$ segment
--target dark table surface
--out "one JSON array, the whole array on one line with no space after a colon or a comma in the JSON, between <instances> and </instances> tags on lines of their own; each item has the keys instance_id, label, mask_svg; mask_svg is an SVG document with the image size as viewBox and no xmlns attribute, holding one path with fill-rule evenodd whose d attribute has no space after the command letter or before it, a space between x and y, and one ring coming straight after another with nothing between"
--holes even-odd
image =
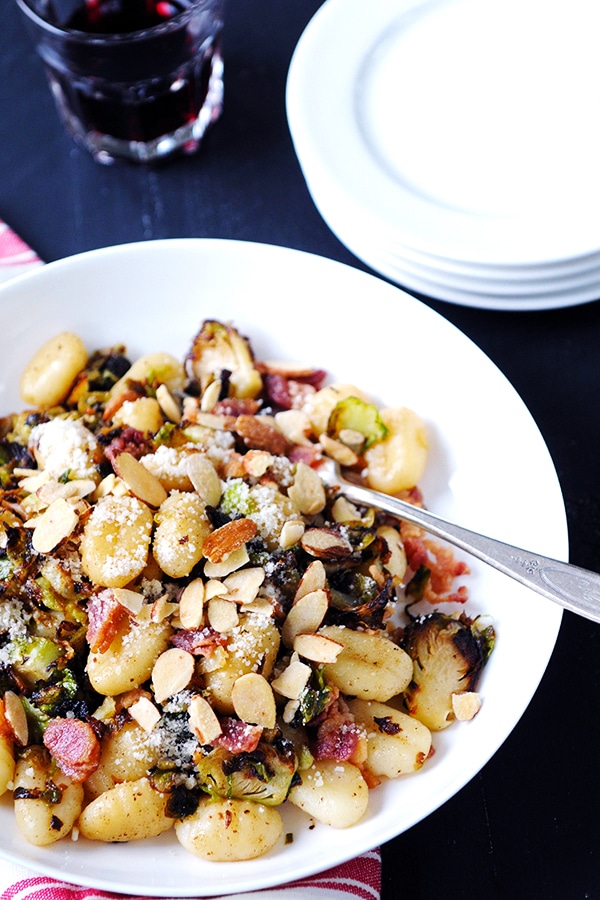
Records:
<instances>
[{"instance_id":1,"label":"dark table surface","mask_svg":"<svg viewBox=\"0 0 600 900\"><path fill-rule=\"evenodd\" d=\"M199 155L152 169L129 165L99 166L62 131L42 72L11 0L4 0L0 47L0 215L47 261L107 245L176 237L217 237L281 244L365 268L333 235L311 202L295 155L286 121L284 91L290 57L301 32L320 4L319 0L230 0L225 37L226 100L224 113ZM600 898L599 801L597 726L600 679L600 628L565 612L556 648L538 692L507 741L478 775L440 810L383 847L383 899L498 898L561 900ZM600 566L600 357L600 303L549 311L503 312L473 309L420 298L472 338L507 375L531 411L549 447L562 486L568 518L572 562L591 569Z\"/></svg>"}]
</instances>

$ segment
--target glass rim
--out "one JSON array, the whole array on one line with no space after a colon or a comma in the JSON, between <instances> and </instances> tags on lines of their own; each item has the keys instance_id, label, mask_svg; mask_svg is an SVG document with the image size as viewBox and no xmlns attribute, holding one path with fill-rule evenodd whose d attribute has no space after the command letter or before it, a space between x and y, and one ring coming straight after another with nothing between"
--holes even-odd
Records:
<instances>
[{"instance_id":1,"label":"glass rim","mask_svg":"<svg viewBox=\"0 0 600 900\"><path fill-rule=\"evenodd\" d=\"M224 5L224 0L189 0L191 6L181 10L163 22L141 29L125 32L114 33L110 32L88 32L77 29L73 29L50 22L31 6L32 0L16 0L17 4L23 13L39 28L58 37L64 38L88 44L127 43L152 38L180 27L182 22L190 18L199 7L208 6L220 7Z\"/></svg>"}]
</instances>

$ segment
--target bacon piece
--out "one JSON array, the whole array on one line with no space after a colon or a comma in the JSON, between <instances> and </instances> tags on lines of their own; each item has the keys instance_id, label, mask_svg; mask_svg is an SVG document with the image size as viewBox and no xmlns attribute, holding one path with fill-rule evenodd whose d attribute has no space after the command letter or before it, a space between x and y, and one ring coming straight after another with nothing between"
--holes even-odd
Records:
<instances>
[{"instance_id":1,"label":"bacon piece","mask_svg":"<svg viewBox=\"0 0 600 900\"><path fill-rule=\"evenodd\" d=\"M131 427L127 427L107 445L104 451L106 458L113 464L116 457L124 452L128 452L137 459L146 454L149 448L143 433L136 429Z\"/></svg>"},{"instance_id":2,"label":"bacon piece","mask_svg":"<svg viewBox=\"0 0 600 900\"><path fill-rule=\"evenodd\" d=\"M313 754L316 759L332 759L340 762L352 760L357 750L361 736L360 728L355 724L352 716L349 711L345 708L345 704L336 703L329 708L327 715L319 725L313 749Z\"/></svg>"},{"instance_id":3,"label":"bacon piece","mask_svg":"<svg viewBox=\"0 0 600 900\"><path fill-rule=\"evenodd\" d=\"M98 767L101 753L101 745L92 726L87 722L78 719L60 718L55 718L50 720L44 732L43 742L54 758L62 772L77 783L85 781Z\"/></svg>"},{"instance_id":4,"label":"bacon piece","mask_svg":"<svg viewBox=\"0 0 600 900\"><path fill-rule=\"evenodd\" d=\"M124 618L128 615L127 611L118 601L112 589L106 588L90 596L87 606L88 619L87 640L91 650L95 653L102 653L106 651L115 637Z\"/></svg>"},{"instance_id":5,"label":"bacon piece","mask_svg":"<svg viewBox=\"0 0 600 900\"><path fill-rule=\"evenodd\" d=\"M235 754L245 752L253 752L257 747L263 732L262 726L251 725L240 720L229 717L224 717L221 722L222 733L212 742L212 746L225 749Z\"/></svg>"},{"instance_id":6,"label":"bacon piece","mask_svg":"<svg viewBox=\"0 0 600 900\"><path fill-rule=\"evenodd\" d=\"M218 646L225 646L228 641L228 637L209 626L200 629L180 630L175 632L171 638L172 645L196 656L203 656L209 658L212 656Z\"/></svg>"},{"instance_id":7,"label":"bacon piece","mask_svg":"<svg viewBox=\"0 0 600 900\"><path fill-rule=\"evenodd\" d=\"M260 409L261 403L259 400L248 398L233 398L226 398L217 402L211 411L212 414L219 415L232 416L236 417L244 414L253 415Z\"/></svg>"},{"instance_id":8,"label":"bacon piece","mask_svg":"<svg viewBox=\"0 0 600 900\"><path fill-rule=\"evenodd\" d=\"M322 459L322 453L320 445L316 444L311 446L303 445L294 445L287 454L289 459L293 463L303 462L312 467L318 466Z\"/></svg>"}]
</instances>

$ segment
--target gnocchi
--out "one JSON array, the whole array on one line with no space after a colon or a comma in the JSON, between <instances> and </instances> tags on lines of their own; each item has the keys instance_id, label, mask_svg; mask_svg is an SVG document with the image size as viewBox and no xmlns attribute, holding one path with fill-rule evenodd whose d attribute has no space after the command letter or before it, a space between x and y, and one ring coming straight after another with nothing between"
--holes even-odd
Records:
<instances>
[{"instance_id":1,"label":"gnocchi","mask_svg":"<svg viewBox=\"0 0 600 900\"><path fill-rule=\"evenodd\" d=\"M6 453L0 460L0 563L4 577L0 606L0 657L5 676L0 706L0 793L12 794L17 825L27 841L42 847L73 833L83 840L124 843L168 833L195 857L216 862L248 861L283 846L285 803L330 828L349 829L366 816L371 792L382 779L406 777L424 767L433 751L432 731L450 723L449 703L463 720L479 710L478 680L493 643L493 630L461 614L410 616L405 608L427 580L427 600L450 602L459 568L447 554L433 552L421 533L342 499L318 477L319 458L330 455L376 489L394 493L415 490L427 463L427 434L418 413L403 407L381 408L352 383L325 385L322 371L255 361L251 346L233 327L210 319L201 326L183 362L161 351L130 362L121 345L89 354L77 335L63 332L40 349L22 375L22 398L36 409L0 420ZM443 639L461 629L462 659ZM430 709L442 698L445 714L440 725ZM420 626L437 627L435 639Z\"/></svg>"}]
</instances>

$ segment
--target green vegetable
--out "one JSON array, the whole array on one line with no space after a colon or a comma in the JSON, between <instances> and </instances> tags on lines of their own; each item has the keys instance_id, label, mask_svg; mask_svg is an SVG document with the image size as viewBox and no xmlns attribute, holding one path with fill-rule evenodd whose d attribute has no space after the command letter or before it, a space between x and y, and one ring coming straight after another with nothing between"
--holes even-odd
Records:
<instances>
[{"instance_id":1,"label":"green vegetable","mask_svg":"<svg viewBox=\"0 0 600 900\"><path fill-rule=\"evenodd\" d=\"M327 430L328 436L338 440L344 431L354 432L364 436L364 444L358 448L358 452L362 453L374 444L384 439L388 435L388 430L381 418L377 407L356 397L350 396L338 402L330 415Z\"/></svg>"}]
</instances>

